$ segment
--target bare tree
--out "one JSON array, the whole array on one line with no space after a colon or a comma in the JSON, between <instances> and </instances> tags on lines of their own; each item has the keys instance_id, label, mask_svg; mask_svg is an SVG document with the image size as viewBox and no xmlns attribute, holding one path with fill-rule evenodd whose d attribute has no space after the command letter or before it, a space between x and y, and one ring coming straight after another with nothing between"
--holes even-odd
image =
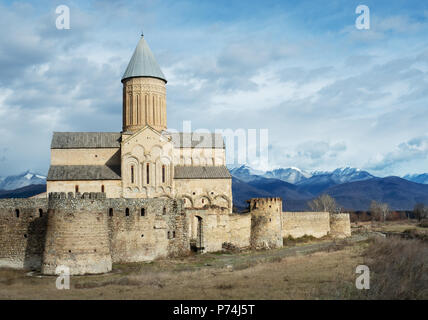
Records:
<instances>
[{"instance_id":1,"label":"bare tree","mask_svg":"<svg viewBox=\"0 0 428 320\"><path fill-rule=\"evenodd\" d=\"M334 198L329 195L325 194L324 194L308 202L309 207L314 211L318 212L322 212L339 213L340 209L337 204Z\"/></svg>"},{"instance_id":2,"label":"bare tree","mask_svg":"<svg viewBox=\"0 0 428 320\"><path fill-rule=\"evenodd\" d=\"M426 207L423 203L419 203L415 205L413 212L416 218L420 221L425 218L428 217L428 207Z\"/></svg>"},{"instance_id":3,"label":"bare tree","mask_svg":"<svg viewBox=\"0 0 428 320\"><path fill-rule=\"evenodd\" d=\"M380 221L381 221L385 222L387 218L390 214L390 210L388 205L387 203L383 203L377 202L373 200L371 203L370 210L372 215Z\"/></svg>"}]
</instances>

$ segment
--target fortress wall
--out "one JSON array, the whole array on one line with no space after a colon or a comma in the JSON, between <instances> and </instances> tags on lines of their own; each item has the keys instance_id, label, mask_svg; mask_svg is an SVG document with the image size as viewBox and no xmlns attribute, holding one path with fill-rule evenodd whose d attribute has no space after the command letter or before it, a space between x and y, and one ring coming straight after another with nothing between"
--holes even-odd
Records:
<instances>
[{"instance_id":1,"label":"fortress wall","mask_svg":"<svg viewBox=\"0 0 428 320\"><path fill-rule=\"evenodd\" d=\"M213 206L207 207L203 209L186 209L188 217L187 220L189 225L188 232L190 243L199 249L203 248L203 252L213 252L222 250L222 244L227 241L229 234L229 210L226 208L221 208ZM202 226L202 243L200 243L198 229L198 222L201 218Z\"/></svg>"},{"instance_id":2,"label":"fortress wall","mask_svg":"<svg viewBox=\"0 0 428 320\"><path fill-rule=\"evenodd\" d=\"M186 209L188 217L189 228L188 229L189 241L197 244L197 248L202 247L204 252L214 252L222 250L223 244L225 243L229 243L239 248L247 248L250 244L250 240L251 218L250 214L230 214L228 209L214 206L208 207L208 206L202 209ZM202 245L198 241L198 223L200 217L202 220Z\"/></svg>"},{"instance_id":3,"label":"fortress wall","mask_svg":"<svg viewBox=\"0 0 428 320\"><path fill-rule=\"evenodd\" d=\"M54 192L62 192L66 193L73 192L74 194L76 185L80 186L79 187L79 192L82 194L86 192L90 192L101 193L101 187L103 184L107 199L108 198L120 198L122 195L122 184L121 180L75 180L73 181L47 181L47 194Z\"/></svg>"},{"instance_id":4,"label":"fortress wall","mask_svg":"<svg viewBox=\"0 0 428 320\"><path fill-rule=\"evenodd\" d=\"M36 269L40 268L43 252L46 232L47 214L47 199L0 199L0 267L17 268L22 269ZM20 211L18 217L16 210Z\"/></svg>"},{"instance_id":5,"label":"fortress wall","mask_svg":"<svg viewBox=\"0 0 428 320\"><path fill-rule=\"evenodd\" d=\"M246 248L250 247L251 223L251 216L250 212L245 214L233 214L229 215L229 238L228 242L240 248Z\"/></svg>"},{"instance_id":6,"label":"fortress wall","mask_svg":"<svg viewBox=\"0 0 428 320\"><path fill-rule=\"evenodd\" d=\"M347 213L343 213L339 214L331 214L330 217L330 233L333 237L340 238L344 238L350 236L351 236L351 232L350 215Z\"/></svg>"},{"instance_id":7,"label":"fortress wall","mask_svg":"<svg viewBox=\"0 0 428 320\"><path fill-rule=\"evenodd\" d=\"M183 207L181 201L165 198L155 198L153 199L106 199L106 205L105 212L108 217L108 222L110 234L111 247L113 262L128 262L149 261L160 257L173 256L181 254L189 251L189 247L187 235L187 225ZM113 209L113 215L110 217L110 208ZM126 215L126 208L129 208L129 216ZM144 215L142 215L142 209L144 209Z\"/></svg>"},{"instance_id":8,"label":"fortress wall","mask_svg":"<svg viewBox=\"0 0 428 320\"><path fill-rule=\"evenodd\" d=\"M330 222L329 213L325 212L283 212L282 217L282 237L286 237L291 236L294 238L303 237L301 236L308 235L313 236L318 238L327 235L330 231Z\"/></svg>"},{"instance_id":9,"label":"fortress wall","mask_svg":"<svg viewBox=\"0 0 428 320\"><path fill-rule=\"evenodd\" d=\"M75 198L71 192L65 199L65 193L60 194L49 194L49 201L48 218L45 247L41 271L45 274L55 274L58 266L69 266L71 275L104 273L111 271L112 267L108 226L107 215L105 211L105 201L102 194L84 194Z\"/></svg>"},{"instance_id":10,"label":"fortress wall","mask_svg":"<svg viewBox=\"0 0 428 320\"><path fill-rule=\"evenodd\" d=\"M281 198L252 198L249 204L251 216L251 238L250 242L252 247L257 249L259 248L263 248L267 249L272 248L282 247L283 243L282 234L282 202Z\"/></svg>"}]
</instances>

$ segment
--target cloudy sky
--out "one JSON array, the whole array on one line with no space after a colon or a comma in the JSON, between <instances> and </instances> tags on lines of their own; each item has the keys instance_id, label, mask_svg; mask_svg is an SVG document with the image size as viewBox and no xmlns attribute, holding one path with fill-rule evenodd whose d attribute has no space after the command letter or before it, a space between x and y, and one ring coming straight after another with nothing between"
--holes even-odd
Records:
<instances>
[{"instance_id":1,"label":"cloudy sky","mask_svg":"<svg viewBox=\"0 0 428 320\"><path fill-rule=\"evenodd\" d=\"M182 120L192 120L192 129L269 129L269 168L293 166L308 170L328 170L344 166L358 167L380 176L428 172L428 2L415 0L365 1L336 0L324 1L204 1L151 0L143 1L64 1L0 1L0 146L0 176L15 174L30 169L46 175L49 165L49 147L53 131L121 131L121 77L143 30L146 38L168 80L167 89L168 127L182 129ZM360 3L370 7L370 30L358 30L355 26L356 8ZM62 4L70 7L70 30L58 30L55 23L57 6Z\"/></svg>"}]
</instances>

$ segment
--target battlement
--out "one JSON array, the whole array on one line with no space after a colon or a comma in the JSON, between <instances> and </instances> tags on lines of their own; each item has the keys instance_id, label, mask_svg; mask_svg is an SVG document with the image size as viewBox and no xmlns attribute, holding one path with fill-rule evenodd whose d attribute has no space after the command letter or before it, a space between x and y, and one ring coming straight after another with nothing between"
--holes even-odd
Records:
<instances>
[{"instance_id":1,"label":"battlement","mask_svg":"<svg viewBox=\"0 0 428 320\"><path fill-rule=\"evenodd\" d=\"M249 208L250 212L256 210L272 211L277 212L282 212L282 199L279 197L275 197L271 198L253 198L247 201L249 204Z\"/></svg>"},{"instance_id":2,"label":"battlement","mask_svg":"<svg viewBox=\"0 0 428 320\"><path fill-rule=\"evenodd\" d=\"M69 193L61 192L50 192L48 196L49 200L56 199L82 199L101 200L106 199L106 193L98 192L88 192L82 193L76 192L78 193L68 192Z\"/></svg>"}]
</instances>

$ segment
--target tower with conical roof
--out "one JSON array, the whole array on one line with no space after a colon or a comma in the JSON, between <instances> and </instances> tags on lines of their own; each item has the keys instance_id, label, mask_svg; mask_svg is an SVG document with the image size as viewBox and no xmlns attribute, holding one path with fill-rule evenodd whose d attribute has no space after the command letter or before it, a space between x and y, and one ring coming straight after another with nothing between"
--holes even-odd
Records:
<instances>
[{"instance_id":1,"label":"tower with conical roof","mask_svg":"<svg viewBox=\"0 0 428 320\"><path fill-rule=\"evenodd\" d=\"M122 78L123 88L123 132L134 132L143 127L148 125L159 131L167 129L166 100L166 86L167 81L142 34L140 39L125 72Z\"/></svg>"}]
</instances>

